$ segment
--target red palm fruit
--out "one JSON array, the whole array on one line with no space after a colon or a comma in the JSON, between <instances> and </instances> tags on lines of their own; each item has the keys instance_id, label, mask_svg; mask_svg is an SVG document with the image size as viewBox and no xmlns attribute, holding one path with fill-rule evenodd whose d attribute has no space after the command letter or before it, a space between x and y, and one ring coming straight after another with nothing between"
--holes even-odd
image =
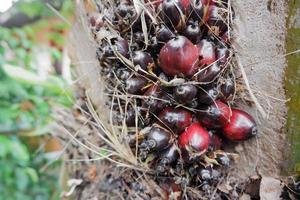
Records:
<instances>
[{"instance_id":1,"label":"red palm fruit","mask_svg":"<svg viewBox=\"0 0 300 200\"><path fill-rule=\"evenodd\" d=\"M140 147L144 152L161 151L166 149L171 146L174 140L174 138L171 132L163 128L156 125L153 125L149 132L146 136L145 140L141 143Z\"/></svg>"},{"instance_id":2,"label":"red palm fruit","mask_svg":"<svg viewBox=\"0 0 300 200\"><path fill-rule=\"evenodd\" d=\"M205 83L210 83L214 81L221 71L222 70L219 63L217 61L209 66L204 70L200 71L201 72L197 74L196 79L198 82Z\"/></svg>"},{"instance_id":3,"label":"red palm fruit","mask_svg":"<svg viewBox=\"0 0 300 200\"><path fill-rule=\"evenodd\" d=\"M125 83L125 89L128 93L133 94L140 94L145 90L143 90L145 86L146 86L148 82L146 78L139 76L135 76L137 77L132 77L126 80Z\"/></svg>"},{"instance_id":4,"label":"red palm fruit","mask_svg":"<svg viewBox=\"0 0 300 200\"><path fill-rule=\"evenodd\" d=\"M188 13L190 6L190 0L164 0L162 4L162 11L165 15L165 20L168 24L169 21L170 26L175 28L178 30L182 30L185 26L185 22L187 15L188 17Z\"/></svg>"},{"instance_id":5,"label":"red palm fruit","mask_svg":"<svg viewBox=\"0 0 300 200\"><path fill-rule=\"evenodd\" d=\"M154 65L154 61L150 54L146 52L140 51L137 51L133 52L133 64L136 65L140 65L140 66L143 70L147 70L150 67Z\"/></svg>"},{"instance_id":6,"label":"red palm fruit","mask_svg":"<svg viewBox=\"0 0 300 200\"><path fill-rule=\"evenodd\" d=\"M162 192L162 199L169 200L178 200L182 199L182 191L181 186L174 181L174 180L169 178L163 181L159 181Z\"/></svg>"},{"instance_id":7,"label":"red palm fruit","mask_svg":"<svg viewBox=\"0 0 300 200\"><path fill-rule=\"evenodd\" d=\"M219 90L215 87L211 88L207 89L209 90L199 90L198 93L198 102L204 104L209 105L217 99L219 95Z\"/></svg>"},{"instance_id":8,"label":"red palm fruit","mask_svg":"<svg viewBox=\"0 0 300 200\"><path fill-rule=\"evenodd\" d=\"M179 36L172 39L164 45L162 49L160 50L159 59L161 69L168 75L172 76L179 75L191 76L196 72L199 67L199 61L198 59L199 55L197 47L189 40L185 37L183 36Z\"/></svg>"},{"instance_id":9,"label":"red palm fruit","mask_svg":"<svg viewBox=\"0 0 300 200\"><path fill-rule=\"evenodd\" d=\"M210 137L208 133L198 122L194 122L182 133L180 135L178 141L180 148L187 150L192 149L199 152L207 150L209 146L210 141Z\"/></svg>"},{"instance_id":10,"label":"red palm fruit","mask_svg":"<svg viewBox=\"0 0 300 200\"><path fill-rule=\"evenodd\" d=\"M202 39L197 45L199 51L199 55L201 59L200 60L200 65L202 66L211 64L216 61L215 46L212 42L205 39Z\"/></svg>"},{"instance_id":11,"label":"red palm fruit","mask_svg":"<svg viewBox=\"0 0 300 200\"><path fill-rule=\"evenodd\" d=\"M216 53L217 59L219 63L222 67L225 67L228 62L228 58L230 53L228 49L229 48L224 47L222 48L218 48L216 49Z\"/></svg>"},{"instance_id":12,"label":"red palm fruit","mask_svg":"<svg viewBox=\"0 0 300 200\"><path fill-rule=\"evenodd\" d=\"M173 90L173 95L176 101L183 104L191 103L196 97L197 95L197 87L195 85L187 84L186 85L182 85L176 86Z\"/></svg>"},{"instance_id":13,"label":"red palm fruit","mask_svg":"<svg viewBox=\"0 0 300 200\"><path fill-rule=\"evenodd\" d=\"M211 143L210 141L210 147L209 145L210 150L214 151L220 149L221 147L221 140L219 136L214 133L213 132L211 136L210 134L210 139Z\"/></svg>"},{"instance_id":14,"label":"red palm fruit","mask_svg":"<svg viewBox=\"0 0 300 200\"><path fill-rule=\"evenodd\" d=\"M161 112L160 113L158 117L162 124L163 124L169 128L175 132L173 133L179 133L181 132L192 123L192 114L188 111L184 109L180 108L176 108L168 107Z\"/></svg>"},{"instance_id":15,"label":"red palm fruit","mask_svg":"<svg viewBox=\"0 0 300 200\"><path fill-rule=\"evenodd\" d=\"M166 95L161 89L159 86L155 85L154 85L150 87L144 94L145 97L149 97L150 98L146 98L142 105L142 108L148 110L152 113L156 113L160 111L168 105L168 99Z\"/></svg>"},{"instance_id":16,"label":"red palm fruit","mask_svg":"<svg viewBox=\"0 0 300 200\"><path fill-rule=\"evenodd\" d=\"M253 136L257 135L257 127L256 123L252 117L247 113L241 110L236 109L232 109L232 115L230 119L230 121L227 125L223 127L223 135L228 139L234 141L240 141L248 139Z\"/></svg>"},{"instance_id":17,"label":"red palm fruit","mask_svg":"<svg viewBox=\"0 0 300 200\"><path fill-rule=\"evenodd\" d=\"M228 77L227 78L221 81L220 92L220 99L225 102L230 101L232 100L235 92L235 88L234 81L233 82L232 78Z\"/></svg>"},{"instance_id":18,"label":"red palm fruit","mask_svg":"<svg viewBox=\"0 0 300 200\"><path fill-rule=\"evenodd\" d=\"M198 21L190 21L184 31L183 34L185 36L191 41L195 44L199 42L200 41L202 36L202 32L199 25Z\"/></svg>"},{"instance_id":19,"label":"red palm fruit","mask_svg":"<svg viewBox=\"0 0 300 200\"><path fill-rule=\"evenodd\" d=\"M210 128L221 128L225 126L229 122L231 115L231 109L225 104L219 100L217 100L214 102L203 111L199 112L199 117L201 120L201 122L205 127Z\"/></svg>"}]
</instances>

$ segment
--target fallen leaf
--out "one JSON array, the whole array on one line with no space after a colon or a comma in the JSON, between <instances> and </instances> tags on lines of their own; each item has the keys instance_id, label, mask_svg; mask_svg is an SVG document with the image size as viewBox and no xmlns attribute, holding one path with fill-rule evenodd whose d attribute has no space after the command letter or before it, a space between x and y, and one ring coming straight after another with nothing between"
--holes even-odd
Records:
<instances>
[{"instance_id":1,"label":"fallen leaf","mask_svg":"<svg viewBox=\"0 0 300 200\"><path fill-rule=\"evenodd\" d=\"M260 193L260 199L263 200L277 200L281 199L280 197L282 193L283 186L281 183L281 181L271 177L262 177L261 183L260 186L260 190L259 195Z\"/></svg>"}]
</instances>

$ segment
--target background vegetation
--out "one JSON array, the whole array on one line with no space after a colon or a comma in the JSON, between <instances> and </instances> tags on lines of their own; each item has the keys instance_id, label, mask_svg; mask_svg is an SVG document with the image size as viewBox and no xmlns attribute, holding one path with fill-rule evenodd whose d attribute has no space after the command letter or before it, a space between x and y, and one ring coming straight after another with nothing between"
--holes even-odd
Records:
<instances>
[{"instance_id":1,"label":"background vegetation","mask_svg":"<svg viewBox=\"0 0 300 200\"><path fill-rule=\"evenodd\" d=\"M51 160L52 156L45 146L49 140L49 125L52 121L52 109L57 106L70 107L72 104L72 95L69 84L60 76L61 72L61 66L62 54L65 42L65 33L69 30L69 25L63 19L71 20L72 14L72 0L56 1L19 0L7 12L0 14L0 18L5 14L9 16L9 19L1 24L0 31L0 167L0 199L13 200L20 199L25 200L60 199L59 196L61 189L59 183L59 170L60 166L59 161L53 164L45 170L43 170ZM51 63L54 67L46 71L40 68L40 62L35 58L41 48L50 55L50 59Z\"/></svg>"}]
</instances>

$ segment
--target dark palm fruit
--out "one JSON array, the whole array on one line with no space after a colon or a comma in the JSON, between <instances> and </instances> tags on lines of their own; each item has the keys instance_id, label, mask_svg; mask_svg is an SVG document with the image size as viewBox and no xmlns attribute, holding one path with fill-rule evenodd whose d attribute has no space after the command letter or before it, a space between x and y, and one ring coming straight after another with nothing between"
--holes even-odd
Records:
<instances>
[{"instance_id":1,"label":"dark palm fruit","mask_svg":"<svg viewBox=\"0 0 300 200\"><path fill-rule=\"evenodd\" d=\"M211 180L212 176L211 175L211 170L209 169L204 168L200 170L200 176L201 180L206 181L207 181Z\"/></svg>"},{"instance_id":2,"label":"dark palm fruit","mask_svg":"<svg viewBox=\"0 0 300 200\"><path fill-rule=\"evenodd\" d=\"M175 144L172 145L172 146L165 150L159 153L159 156L160 160L158 165L157 168L158 171L163 172L165 171L165 167L168 165L173 164L179 158L179 154L177 145Z\"/></svg>"},{"instance_id":3,"label":"dark palm fruit","mask_svg":"<svg viewBox=\"0 0 300 200\"><path fill-rule=\"evenodd\" d=\"M142 105L143 109L149 110L152 113L156 113L160 111L168 105L168 101L166 97L166 94L162 91L160 87L156 85L152 85L144 94L145 98L146 97Z\"/></svg>"},{"instance_id":4,"label":"dark palm fruit","mask_svg":"<svg viewBox=\"0 0 300 200\"><path fill-rule=\"evenodd\" d=\"M161 112L160 112L158 117L162 124L166 126L176 133L180 133L187 127L192 123L192 114L188 111L184 109L180 108L176 108L168 107Z\"/></svg>"},{"instance_id":5,"label":"dark palm fruit","mask_svg":"<svg viewBox=\"0 0 300 200\"><path fill-rule=\"evenodd\" d=\"M220 128L225 126L229 122L231 115L231 109L225 104L219 100L216 100L209 106L204 110L206 111L199 112L201 122L205 127L210 128Z\"/></svg>"},{"instance_id":6,"label":"dark palm fruit","mask_svg":"<svg viewBox=\"0 0 300 200\"><path fill-rule=\"evenodd\" d=\"M209 90L199 90L198 93L198 102L200 102L200 103L209 105L217 99L219 95L219 90L215 87L211 88L207 89Z\"/></svg>"},{"instance_id":7,"label":"dark palm fruit","mask_svg":"<svg viewBox=\"0 0 300 200\"><path fill-rule=\"evenodd\" d=\"M148 82L146 78L139 76L135 76L137 77L132 77L126 80L125 83L125 89L128 93L133 94L141 94L144 90L144 89Z\"/></svg>"},{"instance_id":8,"label":"dark palm fruit","mask_svg":"<svg viewBox=\"0 0 300 200\"><path fill-rule=\"evenodd\" d=\"M228 62L228 58L230 53L227 47L222 47L224 48L217 48L216 51L217 59L219 64L223 67L225 67Z\"/></svg>"},{"instance_id":9,"label":"dark palm fruit","mask_svg":"<svg viewBox=\"0 0 300 200\"><path fill-rule=\"evenodd\" d=\"M171 39L175 37L175 35L169 28L162 24L158 26L157 25L156 35L157 39L162 42L167 42Z\"/></svg>"},{"instance_id":10,"label":"dark palm fruit","mask_svg":"<svg viewBox=\"0 0 300 200\"><path fill-rule=\"evenodd\" d=\"M201 40L202 34L198 21L190 21L186 27L183 33L184 37L185 36L195 44L199 42Z\"/></svg>"},{"instance_id":11,"label":"dark palm fruit","mask_svg":"<svg viewBox=\"0 0 300 200\"><path fill-rule=\"evenodd\" d=\"M178 30L180 30L184 28L185 27L185 23L186 17L188 14L190 4L189 0L164 0L162 4L162 11L165 15L165 22L170 23L170 26L175 28Z\"/></svg>"},{"instance_id":12,"label":"dark palm fruit","mask_svg":"<svg viewBox=\"0 0 300 200\"><path fill-rule=\"evenodd\" d=\"M135 111L137 110L133 109L135 108L129 107L128 108L126 111L125 116L125 121L126 125L130 127L131 126L135 126L136 124L136 116L137 118L136 114L140 113Z\"/></svg>"},{"instance_id":13,"label":"dark palm fruit","mask_svg":"<svg viewBox=\"0 0 300 200\"><path fill-rule=\"evenodd\" d=\"M114 46L115 50L125 57L128 58L129 58L129 45L127 40L123 39L117 39L112 41L112 45Z\"/></svg>"},{"instance_id":14,"label":"dark palm fruit","mask_svg":"<svg viewBox=\"0 0 300 200\"><path fill-rule=\"evenodd\" d=\"M241 110L236 109L232 109L232 114L230 118L230 121L222 130L223 135L228 139L232 141L240 141L248 139L257 134L257 127L256 123L252 117L247 113Z\"/></svg>"},{"instance_id":15,"label":"dark palm fruit","mask_svg":"<svg viewBox=\"0 0 300 200\"><path fill-rule=\"evenodd\" d=\"M182 74L186 76L192 76L197 70L199 66L198 54L198 50L196 46L189 40L186 37L182 36L178 36L166 43L160 51L159 58L160 66L164 73L171 76L180 75Z\"/></svg>"},{"instance_id":16,"label":"dark palm fruit","mask_svg":"<svg viewBox=\"0 0 300 200\"><path fill-rule=\"evenodd\" d=\"M229 44L230 40L229 42L229 33L230 32L226 31L222 34L221 39L221 41L225 44Z\"/></svg>"},{"instance_id":17,"label":"dark palm fruit","mask_svg":"<svg viewBox=\"0 0 300 200\"><path fill-rule=\"evenodd\" d=\"M209 29L213 34L217 36L221 36L227 29L227 25L225 21L226 19L225 13L229 11L222 11L225 10L221 8L213 5L210 5L208 9L208 18L207 23L209 27Z\"/></svg>"},{"instance_id":18,"label":"dark palm fruit","mask_svg":"<svg viewBox=\"0 0 300 200\"><path fill-rule=\"evenodd\" d=\"M199 51L200 61L200 65L202 66L211 64L216 61L216 58L215 47L214 43L205 39L202 39L197 45Z\"/></svg>"},{"instance_id":19,"label":"dark palm fruit","mask_svg":"<svg viewBox=\"0 0 300 200\"><path fill-rule=\"evenodd\" d=\"M208 149L210 141L210 137L208 133L198 122L194 122L182 133L180 135L178 141L179 145L181 149L189 150L192 149L195 151L200 152L205 151Z\"/></svg>"},{"instance_id":20,"label":"dark palm fruit","mask_svg":"<svg viewBox=\"0 0 300 200\"><path fill-rule=\"evenodd\" d=\"M152 66L153 68L154 62L154 61L150 54L146 52L140 51L135 51L133 54L133 63L134 65L138 65L144 70L146 70Z\"/></svg>"},{"instance_id":21,"label":"dark palm fruit","mask_svg":"<svg viewBox=\"0 0 300 200\"><path fill-rule=\"evenodd\" d=\"M232 78L228 77L221 82L220 91L220 99L223 101L228 102L226 101L231 101L233 97L235 92L235 88L234 81L233 82Z\"/></svg>"},{"instance_id":22,"label":"dark palm fruit","mask_svg":"<svg viewBox=\"0 0 300 200\"><path fill-rule=\"evenodd\" d=\"M202 22L204 14L204 10L205 6L202 1L203 0L192 0L191 5L191 18L198 21Z\"/></svg>"},{"instance_id":23,"label":"dark palm fruit","mask_svg":"<svg viewBox=\"0 0 300 200\"><path fill-rule=\"evenodd\" d=\"M173 90L173 95L176 101L183 104L189 103L193 101L197 96L197 87L195 85L187 84L186 85L182 85L176 86Z\"/></svg>"},{"instance_id":24,"label":"dark palm fruit","mask_svg":"<svg viewBox=\"0 0 300 200\"><path fill-rule=\"evenodd\" d=\"M230 162L230 161L229 157L225 154L223 155L218 155L216 159L218 163L224 166L229 166Z\"/></svg>"},{"instance_id":25,"label":"dark palm fruit","mask_svg":"<svg viewBox=\"0 0 300 200\"><path fill-rule=\"evenodd\" d=\"M155 151L155 152L164 150L171 146L171 145L174 140L172 133L165 129L156 125L152 126L152 127L147 135L145 140L141 143L140 148L147 152L151 152Z\"/></svg>"},{"instance_id":26,"label":"dark palm fruit","mask_svg":"<svg viewBox=\"0 0 300 200\"><path fill-rule=\"evenodd\" d=\"M117 77L121 80L124 81L125 81L130 78L131 74L132 74L130 70L126 68L117 68L116 72L115 72Z\"/></svg>"},{"instance_id":27,"label":"dark palm fruit","mask_svg":"<svg viewBox=\"0 0 300 200\"><path fill-rule=\"evenodd\" d=\"M213 82L220 73L222 69L221 68L219 63L217 62L216 62L212 64L205 69L201 69L200 73L197 74L196 79L198 82L203 83L208 83L206 84Z\"/></svg>"}]
</instances>

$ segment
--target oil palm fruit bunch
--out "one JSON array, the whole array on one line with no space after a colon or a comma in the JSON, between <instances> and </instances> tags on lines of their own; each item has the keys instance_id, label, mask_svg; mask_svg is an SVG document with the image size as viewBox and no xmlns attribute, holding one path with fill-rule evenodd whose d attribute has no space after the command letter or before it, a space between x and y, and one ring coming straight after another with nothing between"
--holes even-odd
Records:
<instances>
[{"instance_id":1,"label":"oil palm fruit bunch","mask_svg":"<svg viewBox=\"0 0 300 200\"><path fill-rule=\"evenodd\" d=\"M187 179L186 183L191 186L199 184L208 185L217 179L213 174L230 164L230 154L223 151L224 141L237 142L249 139L257 134L257 126L255 121L248 113L230 106L233 102L235 91L235 81L231 70L233 53L230 43L230 21L233 17L226 0L148 0L142 1L116 0L104 2L100 9L101 17L90 19L91 27L97 26L97 30L93 32L97 38L98 44L97 56L100 63L101 73L106 82L106 91L109 97L108 104L114 111L114 124L118 126L125 123L128 129L132 128L138 137L133 137L132 150L138 152L140 162L146 162L157 174L173 177L179 176ZM142 130L148 130L141 136L139 135ZM100 25L95 23L99 21Z\"/></svg>"}]
</instances>

